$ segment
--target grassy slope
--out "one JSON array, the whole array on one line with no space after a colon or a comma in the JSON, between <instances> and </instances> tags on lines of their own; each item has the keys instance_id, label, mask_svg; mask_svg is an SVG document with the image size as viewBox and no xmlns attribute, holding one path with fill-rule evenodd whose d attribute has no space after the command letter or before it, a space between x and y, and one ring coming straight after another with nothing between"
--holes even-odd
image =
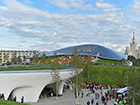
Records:
<instances>
[{"instance_id":1,"label":"grassy slope","mask_svg":"<svg viewBox=\"0 0 140 105\"><path fill-rule=\"evenodd\" d=\"M104 85L111 84L116 86L120 85L124 85L125 83L125 76L123 75L125 71L126 72L128 70L134 70L135 68L136 67L132 67L116 66L111 66L97 65L93 65L91 70L89 70L90 77L88 80L87 76L88 74L86 68L83 73L84 79L84 81L91 81L95 83L100 83ZM139 67L138 69L140 69Z\"/></svg>"},{"instance_id":2,"label":"grassy slope","mask_svg":"<svg viewBox=\"0 0 140 105\"><path fill-rule=\"evenodd\" d=\"M0 105L30 105L28 104L20 103L11 101L1 100L0 101Z\"/></svg>"}]
</instances>

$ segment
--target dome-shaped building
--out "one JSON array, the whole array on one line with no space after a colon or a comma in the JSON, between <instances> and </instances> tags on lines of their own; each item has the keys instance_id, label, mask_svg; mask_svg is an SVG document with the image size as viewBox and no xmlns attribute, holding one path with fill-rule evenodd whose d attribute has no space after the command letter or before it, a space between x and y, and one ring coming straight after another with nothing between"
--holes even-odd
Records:
<instances>
[{"instance_id":1,"label":"dome-shaped building","mask_svg":"<svg viewBox=\"0 0 140 105\"><path fill-rule=\"evenodd\" d=\"M56 53L58 55L73 55L74 53L75 52L76 52L80 55L86 55L97 56L101 58L112 59L117 60L121 60L122 58L121 56L116 53L116 52L112 50L107 48L100 45L91 44L87 44L85 45L81 45L69 47L58 50L53 51L46 53L47 56L51 56L55 54Z\"/></svg>"}]
</instances>

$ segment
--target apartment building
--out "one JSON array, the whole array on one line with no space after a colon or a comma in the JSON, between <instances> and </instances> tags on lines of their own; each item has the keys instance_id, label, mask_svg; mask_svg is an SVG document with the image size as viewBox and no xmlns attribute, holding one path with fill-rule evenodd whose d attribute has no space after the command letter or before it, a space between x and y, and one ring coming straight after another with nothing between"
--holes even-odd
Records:
<instances>
[{"instance_id":1,"label":"apartment building","mask_svg":"<svg viewBox=\"0 0 140 105\"><path fill-rule=\"evenodd\" d=\"M23 50L0 50L0 63L3 64L9 62L11 62L12 58L16 57L16 58L20 57L23 61L24 57L28 58L27 57L35 55L33 54L38 54L41 52L39 51L33 51L25 50L27 51Z\"/></svg>"}]
</instances>

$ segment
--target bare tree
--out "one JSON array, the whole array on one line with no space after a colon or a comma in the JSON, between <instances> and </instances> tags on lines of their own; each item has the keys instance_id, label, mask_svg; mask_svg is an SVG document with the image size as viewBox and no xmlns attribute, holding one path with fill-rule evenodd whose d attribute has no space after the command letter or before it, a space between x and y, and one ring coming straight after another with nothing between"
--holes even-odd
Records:
<instances>
[{"instance_id":1,"label":"bare tree","mask_svg":"<svg viewBox=\"0 0 140 105\"><path fill-rule=\"evenodd\" d=\"M80 77L79 73L80 74L82 66L83 65L81 60L81 56L79 56L77 51L75 51L73 57L73 62L72 62L74 69L74 75L76 75L74 79L75 85L74 90L75 88L75 95L76 101L76 105L79 105L79 96L78 96L80 92L81 88L81 86L82 78L78 78Z\"/></svg>"},{"instance_id":2,"label":"bare tree","mask_svg":"<svg viewBox=\"0 0 140 105\"><path fill-rule=\"evenodd\" d=\"M88 80L90 77L90 71L92 68L91 58L92 57L88 56L87 61L86 68L88 71Z\"/></svg>"},{"instance_id":3,"label":"bare tree","mask_svg":"<svg viewBox=\"0 0 140 105\"><path fill-rule=\"evenodd\" d=\"M58 92L60 79L60 73L58 69L58 62L57 58L54 58L55 63L54 61L53 66L54 70L52 70L51 74L52 78L52 82L56 83L56 87L54 88L56 88L55 92L56 90L56 105L58 105ZM56 52L54 55L55 56L57 56Z\"/></svg>"}]
</instances>

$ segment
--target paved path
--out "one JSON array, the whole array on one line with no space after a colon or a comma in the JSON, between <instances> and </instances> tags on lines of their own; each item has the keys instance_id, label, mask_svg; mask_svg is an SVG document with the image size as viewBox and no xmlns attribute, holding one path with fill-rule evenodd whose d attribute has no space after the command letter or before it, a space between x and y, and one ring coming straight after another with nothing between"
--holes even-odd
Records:
<instances>
[{"instance_id":1,"label":"paved path","mask_svg":"<svg viewBox=\"0 0 140 105\"><path fill-rule=\"evenodd\" d=\"M28 104L35 105L75 105L76 101L74 97L74 95L72 91L73 90L65 90L67 91L63 93L65 94L57 99L59 100L56 102L56 98L55 97L45 98L40 99L37 103L30 103ZM93 98L94 98L94 105L95 105L95 101L96 103L97 101L95 98L95 94L93 94L90 96L85 96L88 92L88 90L87 89L83 89L84 95L84 96L82 99L80 96L79 101L79 103L82 105L88 105L86 104L89 99L89 101ZM113 102L114 104L114 100L113 98L110 102L109 100L107 105L114 105ZM103 102L102 104L101 99L99 99L99 105L103 105ZM104 91L106 91L105 89Z\"/></svg>"}]
</instances>

